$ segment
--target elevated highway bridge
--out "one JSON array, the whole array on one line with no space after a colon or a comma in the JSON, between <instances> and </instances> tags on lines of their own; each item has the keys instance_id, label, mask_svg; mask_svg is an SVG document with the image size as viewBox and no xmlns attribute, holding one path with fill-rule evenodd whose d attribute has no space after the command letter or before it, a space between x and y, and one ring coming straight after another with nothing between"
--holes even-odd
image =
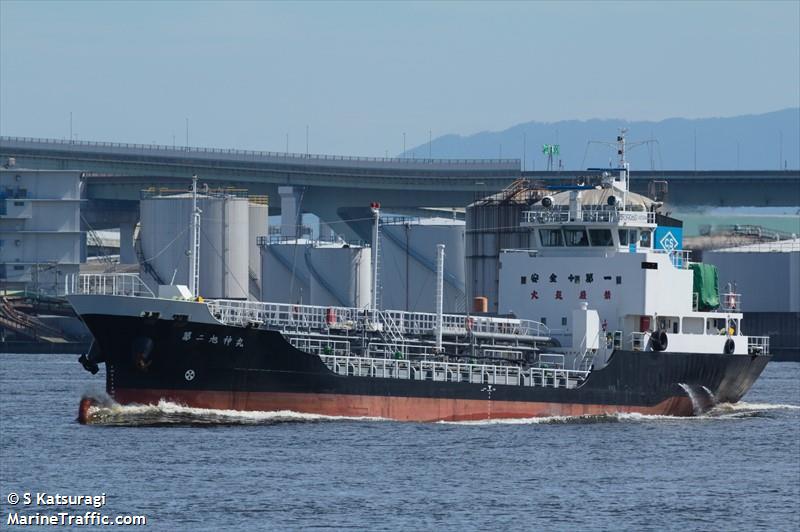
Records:
<instances>
[{"instance_id":1,"label":"elevated highway bridge","mask_svg":"<svg viewBox=\"0 0 800 532\"><path fill-rule=\"evenodd\" d=\"M60 140L0 136L0 158L14 157L20 168L70 169L86 171L85 196L88 201L85 217L97 228L112 227L138 219L138 202L142 190L149 187L186 188L193 173L211 187L247 189L251 194L270 195L270 214L276 214L288 205L300 211L313 213L329 224L366 215L371 201L379 201L388 211L409 212L422 208L461 208L478 198L500 190L521 177L547 184L571 184L586 171L522 172L519 159L462 159L374 158L284 153L223 149ZM759 170L725 171L632 171L631 188L645 194L654 180L668 181L668 203L673 206L800 206L800 172Z\"/></svg>"}]
</instances>

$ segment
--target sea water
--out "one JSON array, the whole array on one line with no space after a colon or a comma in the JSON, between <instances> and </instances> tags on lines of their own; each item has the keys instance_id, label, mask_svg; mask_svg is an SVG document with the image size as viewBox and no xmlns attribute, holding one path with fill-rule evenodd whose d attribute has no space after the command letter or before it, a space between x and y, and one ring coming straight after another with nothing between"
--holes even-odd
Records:
<instances>
[{"instance_id":1,"label":"sea water","mask_svg":"<svg viewBox=\"0 0 800 532\"><path fill-rule=\"evenodd\" d=\"M633 414L452 423L404 423L368 418L335 418L288 412L249 413L196 409L165 402L151 406L105 406L94 411L98 424L84 427L75 421L81 396L102 395L103 378L85 373L73 355L0 355L0 528L6 529L9 512L21 514L53 510L7 503L9 494L40 493L107 497L100 514L147 516L146 530L406 529L689 530L800 530L800 363L771 363L741 403L719 406L702 416L687 419Z\"/></svg>"}]
</instances>

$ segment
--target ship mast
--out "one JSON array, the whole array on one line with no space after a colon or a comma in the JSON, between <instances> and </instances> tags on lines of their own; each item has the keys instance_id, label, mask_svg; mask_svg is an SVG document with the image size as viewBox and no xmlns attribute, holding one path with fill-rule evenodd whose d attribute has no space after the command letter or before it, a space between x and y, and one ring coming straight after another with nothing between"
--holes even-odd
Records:
<instances>
[{"instance_id":1,"label":"ship mast","mask_svg":"<svg viewBox=\"0 0 800 532\"><path fill-rule=\"evenodd\" d=\"M189 257L189 288L193 297L197 298L199 294L199 275L200 221L200 210L197 204L197 184L198 178L195 173L192 177L192 206L190 224L190 248L188 253Z\"/></svg>"},{"instance_id":2,"label":"ship mast","mask_svg":"<svg viewBox=\"0 0 800 532\"><path fill-rule=\"evenodd\" d=\"M378 307L379 263L379 242L380 236L379 232L380 216L380 203L376 202L372 202L370 206L374 218L374 222L372 236L371 256L372 264L372 281L371 310L376 311Z\"/></svg>"},{"instance_id":3,"label":"ship mast","mask_svg":"<svg viewBox=\"0 0 800 532\"><path fill-rule=\"evenodd\" d=\"M627 193L629 189L629 164L626 159L626 144L625 135L629 129L626 128L621 128L620 133L617 138L617 145L619 160L618 166L619 170L619 177L620 187L623 191L623 210L627 204Z\"/></svg>"},{"instance_id":4,"label":"ship mast","mask_svg":"<svg viewBox=\"0 0 800 532\"><path fill-rule=\"evenodd\" d=\"M443 286L444 268L445 244L439 243L437 247L436 274L436 352L443 352L442 345L443 313L443 304L444 290Z\"/></svg>"}]
</instances>

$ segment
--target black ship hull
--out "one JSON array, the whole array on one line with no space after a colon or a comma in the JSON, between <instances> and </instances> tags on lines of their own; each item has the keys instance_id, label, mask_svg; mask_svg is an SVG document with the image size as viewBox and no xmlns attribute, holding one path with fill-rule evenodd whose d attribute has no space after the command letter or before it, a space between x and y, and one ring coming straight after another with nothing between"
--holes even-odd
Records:
<instances>
[{"instance_id":1,"label":"black ship hull","mask_svg":"<svg viewBox=\"0 0 800 532\"><path fill-rule=\"evenodd\" d=\"M162 399L200 408L264 411L285 410L337 416L363 416L422 421L573 415L595 415L625 412L682 416L696 414L717 402L736 402L747 392L771 358L767 356L661 352L615 351L605 367L594 371L576 388L471 383L339 375L331 371L318 356L295 349L279 331L155 318L90 314L81 316L95 337L97 358L106 364L107 393L119 403L155 404Z\"/></svg>"}]
</instances>

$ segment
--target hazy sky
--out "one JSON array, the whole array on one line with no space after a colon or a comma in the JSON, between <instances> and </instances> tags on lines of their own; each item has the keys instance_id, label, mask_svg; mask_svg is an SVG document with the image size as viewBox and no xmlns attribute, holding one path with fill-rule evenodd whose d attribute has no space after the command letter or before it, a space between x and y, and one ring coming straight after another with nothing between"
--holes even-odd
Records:
<instances>
[{"instance_id":1,"label":"hazy sky","mask_svg":"<svg viewBox=\"0 0 800 532\"><path fill-rule=\"evenodd\" d=\"M191 145L284 150L288 131L290 151L305 152L308 124L311 152L359 155L390 155L402 152L404 131L409 148L439 135L502 129L521 122L595 118L656 119L677 116L690 118L764 112L800 105L800 1L754 2L367 3L299 2L27 2L0 0L0 134L60 138L69 137L69 114L73 112L73 130L79 139L148 142L185 144L185 118L189 118Z\"/></svg>"}]
</instances>

